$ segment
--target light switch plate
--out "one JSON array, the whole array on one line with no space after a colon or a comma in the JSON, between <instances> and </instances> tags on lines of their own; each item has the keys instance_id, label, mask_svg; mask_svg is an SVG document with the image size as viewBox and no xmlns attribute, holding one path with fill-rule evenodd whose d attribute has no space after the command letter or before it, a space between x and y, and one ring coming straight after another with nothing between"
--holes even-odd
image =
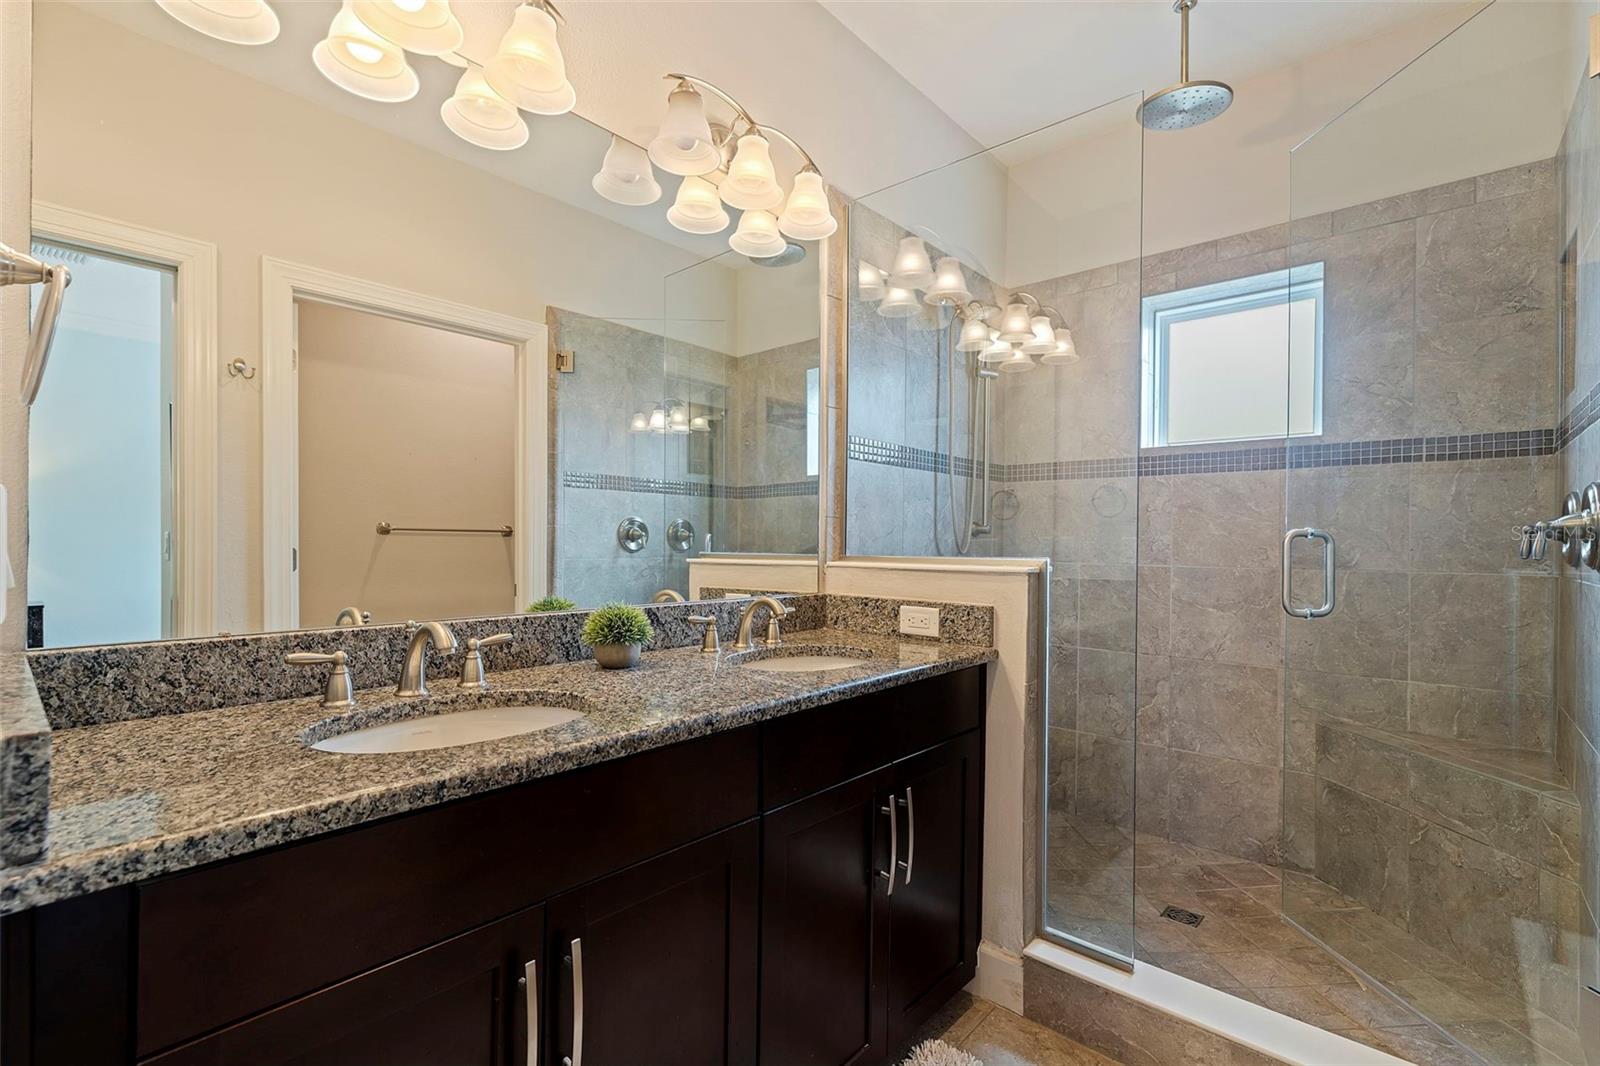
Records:
<instances>
[{"instance_id":1,"label":"light switch plate","mask_svg":"<svg viewBox=\"0 0 1600 1066\"><path fill-rule=\"evenodd\" d=\"M939 636L939 612L938 608L909 606L904 605L899 608L899 632L905 635L935 637Z\"/></svg>"}]
</instances>

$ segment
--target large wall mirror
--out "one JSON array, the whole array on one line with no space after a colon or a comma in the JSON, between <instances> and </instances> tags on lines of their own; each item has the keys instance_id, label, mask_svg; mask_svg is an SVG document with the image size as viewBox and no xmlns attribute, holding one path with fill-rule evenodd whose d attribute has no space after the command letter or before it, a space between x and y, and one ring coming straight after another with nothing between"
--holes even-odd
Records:
<instances>
[{"instance_id":1,"label":"large wall mirror","mask_svg":"<svg viewBox=\"0 0 1600 1066\"><path fill-rule=\"evenodd\" d=\"M680 179L660 173L663 199L650 208L615 205L590 186L612 134L574 114L525 117L531 135L523 147L499 152L462 141L440 119L463 71L437 58L413 57L421 89L405 103L377 103L338 89L316 71L311 54L341 6L334 0L278 5L282 33L269 47L241 48L194 33L145 0L113 4L62 0L36 5L34 20L34 243L44 258L69 264L74 279L30 431L30 647L51 647L517 612L550 595L584 606L692 594L694 560L731 554L816 554L820 255L811 243L759 262L727 251L726 234L687 235L664 218ZM460 4L467 57L491 54L516 4Z\"/></svg>"}]
</instances>

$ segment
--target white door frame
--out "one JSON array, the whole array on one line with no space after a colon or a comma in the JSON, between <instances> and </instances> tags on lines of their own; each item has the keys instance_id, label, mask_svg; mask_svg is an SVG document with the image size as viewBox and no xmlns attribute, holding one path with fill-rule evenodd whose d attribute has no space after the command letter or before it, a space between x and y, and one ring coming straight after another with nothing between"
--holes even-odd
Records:
<instances>
[{"instance_id":1,"label":"white door frame","mask_svg":"<svg viewBox=\"0 0 1600 1066\"><path fill-rule=\"evenodd\" d=\"M175 311L173 462L173 550L176 557L174 637L209 636L215 632L216 544L218 489L217 249L213 244L46 202L33 201L32 229L35 236L162 265L175 270Z\"/></svg>"},{"instance_id":2,"label":"white door frame","mask_svg":"<svg viewBox=\"0 0 1600 1066\"><path fill-rule=\"evenodd\" d=\"M263 629L272 630L300 628L298 576L295 565L298 548L298 397L295 344L295 301L300 298L347 307L507 343L514 348L517 391L517 423L514 468L514 599L506 604L508 614L546 594L548 541L548 376L547 327L539 323L264 255L262 259L262 529Z\"/></svg>"}]
</instances>

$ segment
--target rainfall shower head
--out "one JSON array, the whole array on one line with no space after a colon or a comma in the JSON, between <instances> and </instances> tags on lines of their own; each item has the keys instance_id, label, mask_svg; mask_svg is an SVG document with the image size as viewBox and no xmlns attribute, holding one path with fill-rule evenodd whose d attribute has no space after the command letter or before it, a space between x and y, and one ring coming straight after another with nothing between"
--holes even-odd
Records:
<instances>
[{"instance_id":1,"label":"rainfall shower head","mask_svg":"<svg viewBox=\"0 0 1600 1066\"><path fill-rule=\"evenodd\" d=\"M1138 111L1139 122L1147 129L1160 130L1187 129L1207 122L1223 113L1233 102L1233 89L1225 83L1207 80L1191 81L1188 76L1188 31L1190 10L1197 5L1198 0L1175 0L1174 9L1180 14L1181 20L1179 83L1159 91L1143 102Z\"/></svg>"},{"instance_id":2,"label":"rainfall shower head","mask_svg":"<svg viewBox=\"0 0 1600 1066\"><path fill-rule=\"evenodd\" d=\"M773 256L761 257L747 256L746 258L754 265L765 267L784 267L801 261L807 256L805 247L793 241L788 241L784 250Z\"/></svg>"}]
</instances>

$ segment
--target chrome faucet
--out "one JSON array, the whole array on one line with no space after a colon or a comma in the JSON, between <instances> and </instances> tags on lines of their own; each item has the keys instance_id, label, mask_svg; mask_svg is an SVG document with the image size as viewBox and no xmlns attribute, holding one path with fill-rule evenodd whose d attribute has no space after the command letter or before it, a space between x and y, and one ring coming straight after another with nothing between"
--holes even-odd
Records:
<instances>
[{"instance_id":1,"label":"chrome faucet","mask_svg":"<svg viewBox=\"0 0 1600 1066\"><path fill-rule=\"evenodd\" d=\"M410 638L396 695L403 698L426 697L430 695L426 682L426 656L429 643L442 652L455 652L457 645L453 632L446 626L436 620L422 623L408 622L407 627Z\"/></svg>"},{"instance_id":2,"label":"chrome faucet","mask_svg":"<svg viewBox=\"0 0 1600 1066\"><path fill-rule=\"evenodd\" d=\"M762 642L768 647L775 647L781 644L778 620L788 613L787 608L770 596L757 596L745 607L740 617L735 642L731 648L736 651L752 650L756 645L752 635L753 614L759 607L766 606L770 608L766 637Z\"/></svg>"}]
</instances>

